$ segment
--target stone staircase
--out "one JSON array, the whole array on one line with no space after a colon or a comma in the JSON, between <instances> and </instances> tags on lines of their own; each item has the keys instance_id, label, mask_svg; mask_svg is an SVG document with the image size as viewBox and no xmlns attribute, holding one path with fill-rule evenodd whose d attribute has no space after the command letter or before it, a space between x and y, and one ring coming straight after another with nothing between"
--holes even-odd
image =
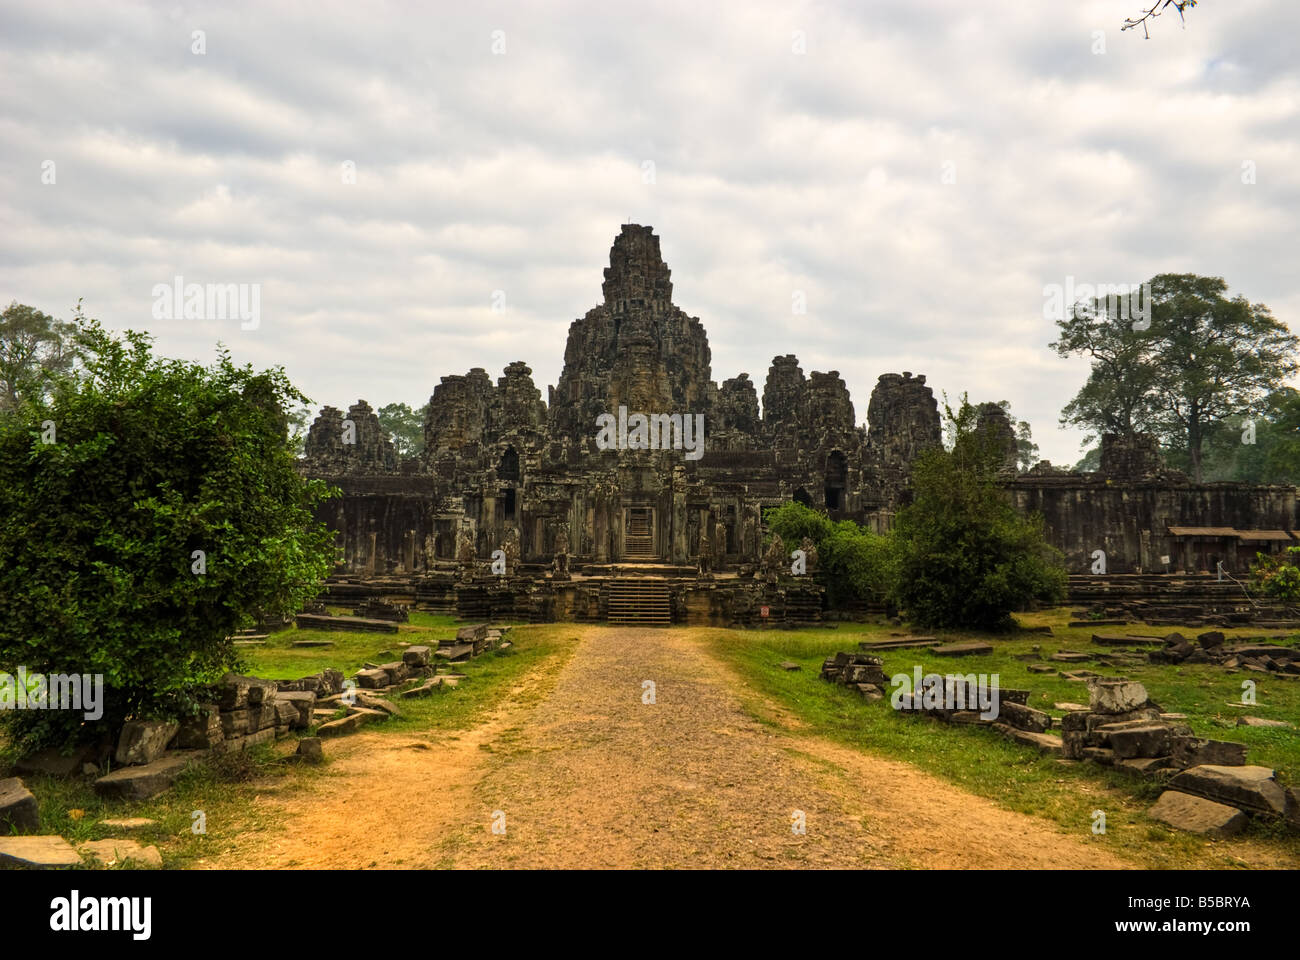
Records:
<instances>
[{"instance_id":1,"label":"stone staircase","mask_svg":"<svg viewBox=\"0 0 1300 960\"><path fill-rule=\"evenodd\" d=\"M1248 624L1271 627L1288 627L1298 623L1295 608L1260 596L1248 586L1225 577L1221 582L1215 575L1116 574L1112 575L1073 575L1069 576L1068 599L1069 604L1104 610L1108 616L1121 615L1153 625L1219 625Z\"/></svg>"},{"instance_id":2,"label":"stone staircase","mask_svg":"<svg viewBox=\"0 0 1300 960\"><path fill-rule=\"evenodd\" d=\"M671 624L671 609L668 585L661 580L645 578L619 578L608 581L606 602L608 622L612 624L629 624L654 626Z\"/></svg>"}]
</instances>

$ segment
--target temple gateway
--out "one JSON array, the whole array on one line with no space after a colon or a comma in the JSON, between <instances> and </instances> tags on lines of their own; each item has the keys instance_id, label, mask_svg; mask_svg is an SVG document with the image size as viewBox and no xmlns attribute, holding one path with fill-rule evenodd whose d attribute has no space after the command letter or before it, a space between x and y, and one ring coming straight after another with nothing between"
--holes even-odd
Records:
<instances>
[{"instance_id":1,"label":"temple gateway","mask_svg":"<svg viewBox=\"0 0 1300 960\"><path fill-rule=\"evenodd\" d=\"M382 595L469 617L722 625L814 621L823 617L824 597L813 554L801 574L789 556L801 544L764 545L763 510L794 500L883 532L907 497L911 463L922 450L941 443L940 415L924 375L883 373L871 393L865 425L858 425L849 392L837 371L804 373L793 354L773 358L763 386L762 405L747 373L715 383L705 327L674 304L670 275L653 228L626 223L612 245L600 303L570 325L561 376L544 401L524 361L511 362L494 384L482 368L442 378L429 401L422 456L400 459L364 399L343 412L326 406L309 430L302 470L343 490L323 507L322 519L336 531L342 558L328 592L340 600ZM1064 472L1046 463L1018 473L1014 433L1001 408L988 403L981 412L1005 442L1004 489L1020 510L1041 512L1072 574L1089 574L1103 550L1107 575L1244 570L1256 551L1296 541L1296 488L1192 481L1164 467L1152 437L1104 437L1099 473ZM704 426L698 449L637 439L681 435L686 422ZM613 429L624 443L598 442Z\"/></svg>"}]
</instances>

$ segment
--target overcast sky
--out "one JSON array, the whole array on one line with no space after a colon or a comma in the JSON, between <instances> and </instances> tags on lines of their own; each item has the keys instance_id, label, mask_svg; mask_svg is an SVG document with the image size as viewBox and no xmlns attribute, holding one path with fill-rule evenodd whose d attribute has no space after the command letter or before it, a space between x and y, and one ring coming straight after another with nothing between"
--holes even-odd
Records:
<instances>
[{"instance_id":1,"label":"overcast sky","mask_svg":"<svg viewBox=\"0 0 1300 960\"><path fill-rule=\"evenodd\" d=\"M598 303L610 244L624 221L654 225L673 276L675 303L706 326L716 382L748 371L760 391L773 355L797 353L804 371L837 369L847 382L861 423L878 374L911 370L951 396L1009 401L1054 463L1074 463L1082 434L1058 426L1059 411L1087 377L1086 361L1056 357L1042 291L1047 284L1139 282L1165 270L1217 276L1300 332L1300 56L1300 5L1293 0L1203 0L1181 25L1175 12L1153 22L1151 40L1119 26L1149 0L1064 3L1005 0L799 4L735 3L214 4L2 3L0 12L0 295L67 319L77 299L111 327L150 330L163 354L210 361L220 339L240 362L281 366L317 404L424 402L441 376L526 360L542 392L559 377L568 324ZM188 283L260 284L261 325L245 331L237 319L155 319L154 287L179 275Z\"/></svg>"}]
</instances>

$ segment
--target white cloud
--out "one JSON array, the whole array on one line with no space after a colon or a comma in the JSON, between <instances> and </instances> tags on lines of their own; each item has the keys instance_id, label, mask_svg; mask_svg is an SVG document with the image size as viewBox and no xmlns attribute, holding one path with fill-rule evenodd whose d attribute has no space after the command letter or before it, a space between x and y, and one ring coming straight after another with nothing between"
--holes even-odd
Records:
<instances>
[{"instance_id":1,"label":"white cloud","mask_svg":"<svg viewBox=\"0 0 1300 960\"><path fill-rule=\"evenodd\" d=\"M1046 348L1055 331L1042 317L1042 285L1057 282L1136 282L1164 270L1214 274L1293 325L1300 298L1291 252L1300 247L1300 74L1287 41L1300 26L1300 8L1283 0L1238 0L1159 19L1149 42L1118 27L1138 4L1104 0L1069 5L896 0L879 4L660 4L632 9L598 2L428 10L408 5L6 5L0 8L0 220L0 294L63 315L77 299L112 326L150 329L166 353L209 360L218 338L242 361L280 365L318 403L424 401L443 375L525 359L543 390L559 376L568 324L596 303L610 242L626 220L655 225L673 274L676 302L710 331L715 381L748 371L760 391L772 356L796 352L804 369L839 369L862 420L878 374L909 369L953 396L1010 401L1054 462L1077 460L1079 432L1058 429L1057 414L1087 374L1083 360L1063 361ZM264 322L256 332L217 322L152 321L149 290L178 274L193 282L262 282ZM190 53L191 30L207 31L207 54ZM39 183L43 160L56 160L57 185ZM808 315L791 314L793 291L807 294ZM492 55L492 31L505 30L507 54ZM1092 31L1105 30L1106 54L1094 56ZM356 184L341 183L342 162L356 163ZM1242 162L1256 164L1257 183L1241 183ZM792 31L803 30L807 53L792 53ZM505 291L507 311L490 310L492 291ZM940 182L947 162L957 182Z\"/></svg>"}]
</instances>

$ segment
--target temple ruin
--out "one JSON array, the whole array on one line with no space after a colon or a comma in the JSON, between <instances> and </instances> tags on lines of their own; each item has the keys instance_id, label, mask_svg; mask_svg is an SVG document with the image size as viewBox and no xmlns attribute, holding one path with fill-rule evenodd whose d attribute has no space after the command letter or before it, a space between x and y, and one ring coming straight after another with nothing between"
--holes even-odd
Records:
<instances>
[{"instance_id":1,"label":"temple ruin","mask_svg":"<svg viewBox=\"0 0 1300 960\"><path fill-rule=\"evenodd\" d=\"M325 407L310 429L302 471L342 489L321 516L336 532L342 557L330 593L349 602L382 593L475 618L741 624L820 620L825 598L814 568L793 574L790 554L799 544L764 550L763 510L794 500L881 531L907 499L911 463L922 450L941 443L940 412L924 375L881 374L860 427L848 389L836 371L804 373L794 354L774 357L763 385L761 409L756 386L746 373L715 383L706 329L673 303L671 276L652 228L627 223L613 242L600 303L570 325L559 382L543 397L524 361L510 363L495 384L483 368L441 378L429 401L423 456L400 459L364 399L346 411ZM989 403L980 414L1008 447L1002 483L1018 508L1041 512L1072 573L1088 574L1100 549L1110 574L1227 569L1241 573L1256 549L1295 541L1296 488L1195 482L1165 469L1150 438L1104 437L1101 471L1083 475L1043 465L1017 473L1014 434L1003 410ZM680 443L683 427L703 416L703 448L694 455ZM616 423L617 444L600 443L600 423Z\"/></svg>"}]
</instances>

